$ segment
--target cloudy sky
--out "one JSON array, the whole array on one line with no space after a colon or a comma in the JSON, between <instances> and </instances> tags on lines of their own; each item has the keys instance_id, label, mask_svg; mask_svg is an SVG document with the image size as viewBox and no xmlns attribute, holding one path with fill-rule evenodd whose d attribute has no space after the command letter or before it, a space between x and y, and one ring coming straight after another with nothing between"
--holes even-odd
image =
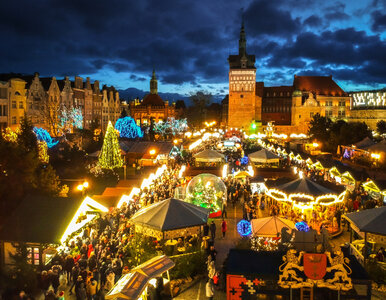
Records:
<instances>
[{"instance_id":1,"label":"cloudy sky","mask_svg":"<svg viewBox=\"0 0 386 300\"><path fill-rule=\"evenodd\" d=\"M148 91L148 80L154 66L159 78L159 90L165 92L188 93L201 90L224 94L228 93L228 55L237 53L242 8L244 12L247 40L247 53L256 55L257 81L264 81L267 86L292 84L293 75L331 75L346 91L381 88L386 86L386 9L384 0L282 0L237 0L95 0L91 1L81 0L23 0L19 1L5 1L0 10L1 45L0 50L0 72L32 73L36 71L43 76L89 76L122 89L134 87Z\"/></svg>"}]
</instances>

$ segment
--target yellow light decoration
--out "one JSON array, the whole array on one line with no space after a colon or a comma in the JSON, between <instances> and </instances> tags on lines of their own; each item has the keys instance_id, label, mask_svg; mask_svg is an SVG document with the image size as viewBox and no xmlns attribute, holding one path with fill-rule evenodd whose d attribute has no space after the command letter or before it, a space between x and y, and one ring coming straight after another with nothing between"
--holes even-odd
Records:
<instances>
[{"instance_id":1,"label":"yellow light decoration","mask_svg":"<svg viewBox=\"0 0 386 300\"><path fill-rule=\"evenodd\" d=\"M39 160L43 163L48 163L49 161L48 148L47 143L44 141L38 141L38 148Z\"/></svg>"},{"instance_id":2,"label":"yellow light decoration","mask_svg":"<svg viewBox=\"0 0 386 300\"><path fill-rule=\"evenodd\" d=\"M290 138L296 138L294 139L299 138L307 138L308 136L302 133L300 134L292 133L290 136Z\"/></svg>"},{"instance_id":3,"label":"yellow light decoration","mask_svg":"<svg viewBox=\"0 0 386 300\"><path fill-rule=\"evenodd\" d=\"M155 149L151 149L149 152L150 155L155 155L156 154L156 150Z\"/></svg>"},{"instance_id":4,"label":"yellow light decoration","mask_svg":"<svg viewBox=\"0 0 386 300\"><path fill-rule=\"evenodd\" d=\"M295 158L297 160L301 162L302 161L304 160L302 158L299 153Z\"/></svg>"},{"instance_id":5,"label":"yellow light decoration","mask_svg":"<svg viewBox=\"0 0 386 300\"><path fill-rule=\"evenodd\" d=\"M267 195L278 201L289 201L286 194L283 192L276 189L270 189L266 192L266 196Z\"/></svg>"},{"instance_id":6,"label":"yellow light decoration","mask_svg":"<svg viewBox=\"0 0 386 300\"><path fill-rule=\"evenodd\" d=\"M296 193L294 194L290 194L288 198L288 201L292 203L294 207L296 207L303 210L306 209L311 209L316 202L313 196L302 193ZM299 202L295 200L294 200L294 198L298 198L310 200L306 203Z\"/></svg>"},{"instance_id":7,"label":"yellow light decoration","mask_svg":"<svg viewBox=\"0 0 386 300\"><path fill-rule=\"evenodd\" d=\"M314 145L312 146L316 148L319 147L319 144L315 142L311 145Z\"/></svg>"},{"instance_id":8,"label":"yellow light decoration","mask_svg":"<svg viewBox=\"0 0 386 300\"><path fill-rule=\"evenodd\" d=\"M69 236L74 232L78 230L93 219L97 215L93 214L87 214L87 212L108 212L108 209L104 206L87 196L83 201L74 215L62 236L61 240L61 243L64 243L68 237ZM85 215L87 217L78 223L78 219L81 215Z\"/></svg>"},{"instance_id":9,"label":"yellow light decoration","mask_svg":"<svg viewBox=\"0 0 386 300\"><path fill-rule=\"evenodd\" d=\"M317 169L324 169L323 165L318 161L316 162L311 166Z\"/></svg>"},{"instance_id":10,"label":"yellow light decoration","mask_svg":"<svg viewBox=\"0 0 386 300\"><path fill-rule=\"evenodd\" d=\"M223 167L222 174L222 178L226 178L228 173L228 166L226 163Z\"/></svg>"},{"instance_id":11,"label":"yellow light decoration","mask_svg":"<svg viewBox=\"0 0 386 300\"><path fill-rule=\"evenodd\" d=\"M89 186L89 184L86 180L83 184L84 189L85 188L88 188Z\"/></svg>"},{"instance_id":12,"label":"yellow light decoration","mask_svg":"<svg viewBox=\"0 0 386 300\"><path fill-rule=\"evenodd\" d=\"M339 196L332 194L323 195L316 198L316 203L320 205L328 206L334 204L343 202L344 199L346 194L346 190L339 195ZM325 200L328 199L332 199L332 201L326 202Z\"/></svg>"},{"instance_id":13,"label":"yellow light decoration","mask_svg":"<svg viewBox=\"0 0 386 300\"><path fill-rule=\"evenodd\" d=\"M184 171L185 173L186 167L185 165L182 165L180 170L179 173L179 178L182 178Z\"/></svg>"},{"instance_id":14,"label":"yellow light decoration","mask_svg":"<svg viewBox=\"0 0 386 300\"><path fill-rule=\"evenodd\" d=\"M345 172L341 175L341 178L348 182L351 182L355 183L356 179L355 181L354 177L347 171Z\"/></svg>"},{"instance_id":15,"label":"yellow light decoration","mask_svg":"<svg viewBox=\"0 0 386 300\"><path fill-rule=\"evenodd\" d=\"M185 135L188 139L189 138L192 136L192 132L186 132Z\"/></svg>"},{"instance_id":16,"label":"yellow light decoration","mask_svg":"<svg viewBox=\"0 0 386 300\"><path fill-rule=\"evenodd\" d=\"M6 141L11 142L16 142L17 140L17 136L20 131L18 127L14 132L10 127L7 127L3 133L3 136Z\"/></svg>"},{"instance_id":17,"label":"yellow light decoration","mask_svg":"<svg viewBox=\"0 0 386 300\"><path fill-rule=\"evenodd\" d=\"M381 191L375 183L371 180L369 181L368 181L362 184L363 188L379 193L381 192Z\"/></svg>"},{"instance_id":18,"label":"yellow light decoration","mask_svg":"<svg viewBox=\"0 0 386 300\"><path fill-rule=\"evenodd\" d=\"M380 159L381 155L380 154L372 153L371 154L371 158L378 160Z\"/></svg>"},{"instance_id":19,"label":"yellow light decoration","mask_svg":"<svg viewBox=\"0 0 386 300\"><path fill-rule=\"evenodd\" d=\"M83 189L83 184L79 184L76 188L78 191L82 191Z\"/></svg>"},{"instance_id":20,"label":"yellow light decoration","mask_svg":"<svg viewBox=\"0 0 386 300\"><path fill-rule=\"evenodd\" d=\"M117 207L120 208L123 204L124 203L128 203L132 201L134 196L139 194L141 190L139 188L135 187L133 187L129 195L122 195L122 196L118 203Z\"/></svg>"},{"instance_id":21,"label":"yellow light decoration","mask_svg":"<svg viewBox=\"0 0 386 300\"><path fill-rule=\"evenodd\" d=\"M290 152L289 156L291 159L295 158L295 156L293 152Z\"/></svg>"},{"instance_id":22,"label":"yellow light decoration","mask_svg":"<svg viewBox=\"0 0 386 300\"><path fill-rule=\"evenodd\" d=\"M298 170L296 166L294 166L293 169L294 174L297 174L298 172Z\"/></svg>"},{"instance_id":23,"label":"yellow light decoration","mask_svg":"<svg viewBox=\"0 0 386 300\"><path fill-rule=\"evenodd\" d=\"M252 178L254 175L254 171L252 166L250 164L248 167L248 172Z\"/></svg>"},{"instance_id":24,"label":"yellow light decoration","mask_svg":"<svg viewBox=\"0 0 386 300\"><path fill-rule=\"evenodd\" d=\"M198 140L194 142L189 146L189 150L191 151L192 150L198 146L202 143L202 139L198 139Z\"/></svg>"},{"instance_id":25,"label":"yellow light decoration","mask_svg":"<svg viewBox=\"0 0 386 300\"><path fill-rule=\"evenodd\" d=\"M337 168L336 167L332 167L329 171L330 175L334 176L335 177L340 177L341 175Z\"/></svg>"},{"instance_id":26,"label":"yellow light decoration","mask_svg":"<svg viewBox=\"0 0 386 300\"><path fill-rule=\"evenodd\" d=\"M311 159L309 157L306 161L306 162L308 165L312 165L313 163Z\"/></svg>"}]
</instances>

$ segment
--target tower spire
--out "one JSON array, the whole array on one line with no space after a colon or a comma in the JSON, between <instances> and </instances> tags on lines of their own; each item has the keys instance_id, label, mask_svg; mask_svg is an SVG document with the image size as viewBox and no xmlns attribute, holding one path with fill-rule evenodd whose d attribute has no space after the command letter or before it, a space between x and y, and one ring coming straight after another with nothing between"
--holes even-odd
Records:
<instances>
[{"instance_id":1,"label":"tower spire","mask_svg":"<svg viewBox=\"0 0 386 300\"><path fill-rule=\"evenodd\" d=\"M246 36L244 26L244 17L242 17L242 23L240 32L239 47L239 55L242 56L246 56Z\"/></svg>"},{"instance_id":2,"label":"tower spire","mask_svg":"<svg viewBox=\"0 0 386 300\"><path fill-rule=\"evenodd\" d=\"M152 77L150 81L150 93L153 94L158 94L158 85L156 76L155 72L155 68L153 68Z\"/></svg>"}]
</instances>

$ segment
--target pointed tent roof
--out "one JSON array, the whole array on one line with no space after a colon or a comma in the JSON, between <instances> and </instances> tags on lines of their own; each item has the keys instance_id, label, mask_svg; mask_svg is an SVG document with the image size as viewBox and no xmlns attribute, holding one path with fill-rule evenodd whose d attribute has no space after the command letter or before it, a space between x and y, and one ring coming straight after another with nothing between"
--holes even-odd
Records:
<instances>
[{"instance_id":1,"label":"pointed tent roof","mask_svg":"<svg viewBox=\"0 0 386 300\"><path fill-rule=\"evenodd\" d=\"M365 149L375 144L369 137L368 137L364 138L364 139L360 141L355 144L354 144L357 148L361 149Z\"/></svg>"},{"instance_id":2,"label":"pointed tent roof","mask_svg":"<svg viewBox=\"0 0 386 300\"><path fill-rule=\"evenodd\" d=\"M161 232L165 231L197 226L208 223L207 222L209 211L205 208L194 205L174 198L170 198L151 205L137 212L130 220L132 223L152 228Z\"/></svg>"},{"instance_id":3,"label":"pointed tent roof","mask_svg":"<svg viewBox=\"0 0 386 300\"><path fill-rule=\"evenodd\" d=\"M206 149L194 155L194 158L198 161L212 162L216 162L225 160L225 159L224 155L214 150L210 149Z\"/></svg>"},{"instance_id":4,"label":"pointed tent roof","mask_svg":"<svg viewBox=\"0 0 386 300\"><path fill-rule=\"evenodd\" d=\"M382 140L382 141L378 143L368 147L366 149L371 152L386 152L386 140Z\"/></svg>"},{"instance_id":5,"label":"pointed tent roof","mask_svg":"<svg viewBox=\"0 0 386 300\"><path fill-rule=\"evenodd\" d=\"M252 222L252 231L254 235L268 237L276 237L278 233L280 233L283 227L285 227L291 229L295 228L295 224L291 221L287 219L275 216L271 216L271 217L262 218L258 219L253 219Z\"/></svg>"},{"instance_id":6,"label":"pointed tent roof","mask_svg":"<svg viewBox=\"0 0 386 300\"><path fill-rule=\"evenodd\" d=\"M280 159L280 157L273 153L265 149L261 149L261 150L252 153L248 155L251 161L256 162L263 162L276 161Z\"/></svg>"},{"instance_id":7,"label":"pointed tent roof","mask_svg":"<svg viewBox=\"0 0 386 300\"><path fill-rule=\"evenodd\" d=\"M297 193L302 193L316 197L328 194L336 194L336 192L325 187L310 180L306 178L301 178L297 179L282 185L276 187L276 189L286 193L288 194Z\"/></svg>"},{"instance_id":8,"label":"pointed tent roof","mask_svg":"<svg viewBox=\"0 0 386 300\"><path fill-rule=\"evenodd\" d=\"M353 223L360 231L364 232L368 232L381 235L386 235L386 206L377 208L367 209L362 211L350 213L343 216L350 221L349 222Z\"/></svg>"}]
</instances>

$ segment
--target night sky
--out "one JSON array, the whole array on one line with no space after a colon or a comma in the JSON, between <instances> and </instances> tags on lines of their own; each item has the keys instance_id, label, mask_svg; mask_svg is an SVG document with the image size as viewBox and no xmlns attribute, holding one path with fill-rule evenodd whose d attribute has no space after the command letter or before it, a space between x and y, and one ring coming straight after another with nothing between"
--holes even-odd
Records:
<instances>
[{"instance_id":1,"label":"night sky","mask_svg":"<svg viewBox=\"0 0 386 300\"><path fill-rule=\"evenodd\" d=\"M159 91L166 92L188 93L200 90L223 94L228 94L228 69L227 58L229 54L237 54L239 33L243 8L247 38L247 53L256 55L257 81L264 81L266 86L291 85L294 75L331 75L346 91L383 88L386 83L386 1L354 0L349 1L323 0L248 1L240 0L196 0L192 1L178 0L96 0L90 1L76 0L24 0L20 1L6 1L0 8L1 45L0 50L0 72L32 73L38 71L42 76L71 77L75 75L88 76L121 89L133 87L148 91L149 79L154 66L159 78Z\"/></svg>"}]
</instances>

